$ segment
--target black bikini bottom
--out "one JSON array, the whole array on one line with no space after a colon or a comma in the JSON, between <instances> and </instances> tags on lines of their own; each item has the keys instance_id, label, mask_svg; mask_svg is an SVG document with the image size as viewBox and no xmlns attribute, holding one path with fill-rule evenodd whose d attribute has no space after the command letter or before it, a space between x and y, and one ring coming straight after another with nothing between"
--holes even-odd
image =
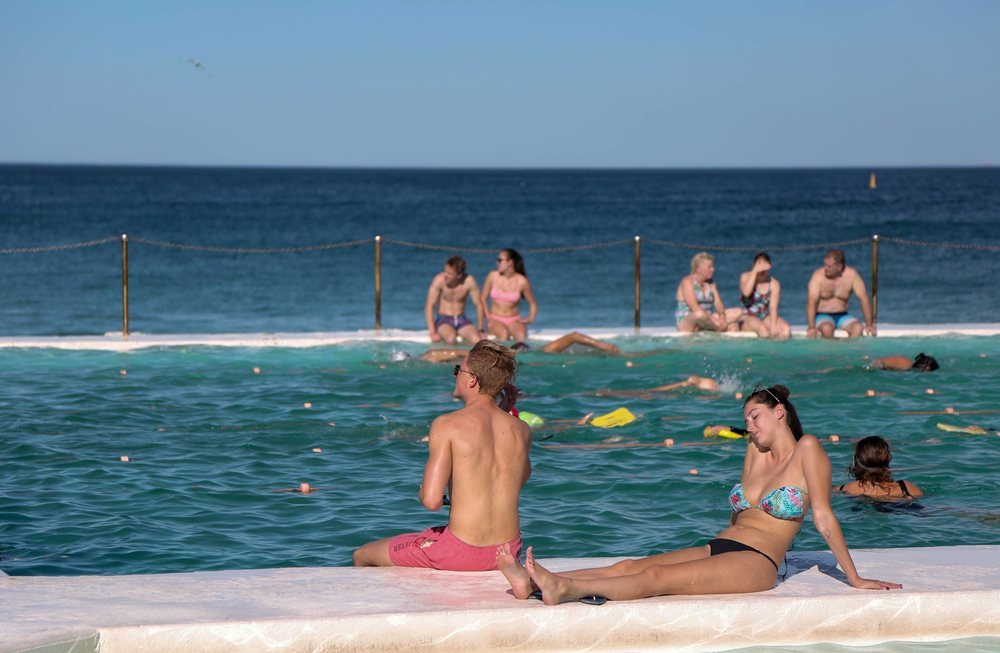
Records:
<instances>
[{"instance_id":1,"label":"black bikini bottom","mask_svg":"<svg viewBox=\"0 0 1000 653\"><path fill-rule=\"evenodd\" d=\"M721 538L717 538L710 541L708 545L710 548L710 555L713 556L730 552L748 551L757 553L767 559L775 568L776 572L778 571L778 564L769 556L765 553L753 547L734 540Z\"/></svg>"}]
</instances>

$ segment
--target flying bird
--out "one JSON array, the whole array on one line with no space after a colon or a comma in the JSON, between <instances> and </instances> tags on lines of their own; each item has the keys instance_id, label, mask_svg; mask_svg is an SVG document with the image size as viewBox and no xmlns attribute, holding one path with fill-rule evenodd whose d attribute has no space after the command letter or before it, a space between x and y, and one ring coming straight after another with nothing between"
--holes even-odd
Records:
<instances>
[{"instance_id":1,"label":"flying bird","mask_svg":"<svg viewBox=\"0 0 1000 653\"><path fill-rule=\"evenodd\" d=\"M211 74L202 62L196 59L192 58L187 58L183 61L192 65L196 69L201 71L211 76Z\"/></svg>"}]
</instances>

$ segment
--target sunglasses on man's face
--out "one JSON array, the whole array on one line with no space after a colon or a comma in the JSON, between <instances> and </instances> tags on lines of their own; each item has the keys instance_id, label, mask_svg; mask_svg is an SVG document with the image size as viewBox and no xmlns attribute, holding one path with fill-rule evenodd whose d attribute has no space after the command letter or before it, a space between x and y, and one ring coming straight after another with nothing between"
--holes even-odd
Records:
<instances>
[{"instance_id":1,"label":"sunglasses on man's face","mask_svg":"<svg viewBox=\"0 0 1000 653\"><path fill-rule=\"evenodd\" d=\"M467 370L462 369L460 364L456 364L453 369L453 376L458 376L462 372L469 374L474 377L479 378L475 374Z\"/></svg>"}]
</instances>

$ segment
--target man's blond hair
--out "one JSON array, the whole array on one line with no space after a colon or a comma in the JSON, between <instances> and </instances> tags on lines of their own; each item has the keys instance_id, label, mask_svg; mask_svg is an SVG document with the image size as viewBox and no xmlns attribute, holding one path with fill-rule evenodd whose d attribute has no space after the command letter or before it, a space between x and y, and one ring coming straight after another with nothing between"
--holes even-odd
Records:
<instances>
[{"instance_id":1,"label":"man's blond hair","mask_svg":"<svg viewBox=\"0 0 1000 653\"><path fill-rule=\"evenodd\" d=\"M468 363L469 371L477 377L480 393L495 397L514 380L516 372L516 362L514 354L509 348L483 338L470 351L468 355Z\"/></svg>"},{"instance_id":2,"label":"man's blond hair","mask_svg":"<svg viewBox=\"0 0 1000 653\"><path fill-rule=\"evenodd\" d=\"M714 261L714 256L706 252L699 252L692 257L691 264L691 270L692 274L694 273L703 261Z\"/></svg>"}]
</instances>

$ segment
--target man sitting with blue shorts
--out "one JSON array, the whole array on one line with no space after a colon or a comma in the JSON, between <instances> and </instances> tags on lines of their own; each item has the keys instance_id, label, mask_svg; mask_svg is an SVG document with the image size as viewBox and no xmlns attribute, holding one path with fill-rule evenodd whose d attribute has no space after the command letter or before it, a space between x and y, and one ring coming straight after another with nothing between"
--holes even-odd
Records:
<instances>
[{"instance_id":1,"label":"man sitting with blue shorts","mask_svg":"<svg viewBox=\"0 0 1000 653\"><path fill-rule=\"evenodd\" d=\"M814 337L820 335L826 338L832 338L836 329L845 330L849 338L860 337L863 333L875 336L876 330L872 320L871 306L864 282L856 269L847 266L843 250L830 250L824 258L823 267L816 270L811 277L808 287L807 314L807 337ZM856 295L860 304L864 319L864 326L852 315L848 311L848 304L852 294Z\"/></svg>"}]
</instances>

